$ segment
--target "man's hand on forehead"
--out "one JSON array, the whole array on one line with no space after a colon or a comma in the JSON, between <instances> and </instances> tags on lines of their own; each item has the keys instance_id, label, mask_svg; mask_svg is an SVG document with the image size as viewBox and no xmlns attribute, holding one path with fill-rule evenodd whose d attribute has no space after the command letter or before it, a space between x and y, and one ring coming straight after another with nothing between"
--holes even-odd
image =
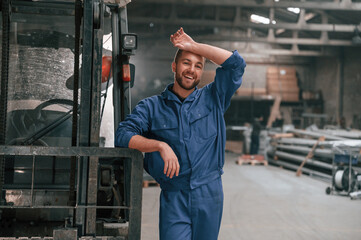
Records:
<instances>
[{"instance_id":1,"label":"man's hand on forehead","mask_svg":"<svg viewBox=\"0 0 361 240\"><path fill-rule=\"evenodd\" d=\"M174 46L185 51L189 51L192 52L192 48L194 47L195 41L188 35L184 32L183 28L180 28L178 31L170 36L170 40Z\"/></svg>"},{"instance_id":2,"label":"man's hand on forehead","mask_svg":"<svg viewBox=\"0 0 361 240\"><path fill-rule=\"evenodd\" d=\"M195 41L188 35L184 32L183 28L180 28L178 31L170 36L170 40L174 46L179 48L179 49L193 53L201 56L207 59L208 59L218 65L220 65L226 61L232 54L233 53L229 51L218 47L207 44L201 43L199 43Z\"/></svg>"}]
</instances>

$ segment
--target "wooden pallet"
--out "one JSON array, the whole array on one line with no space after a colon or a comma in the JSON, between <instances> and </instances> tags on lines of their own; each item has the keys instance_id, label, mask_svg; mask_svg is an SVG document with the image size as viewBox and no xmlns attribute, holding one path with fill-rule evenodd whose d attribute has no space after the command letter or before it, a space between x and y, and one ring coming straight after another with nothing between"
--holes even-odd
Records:
<instances>
[{"instance_id":1,"label":"wooden pallet","mask_svg":"<svg viewBox=\"0 0 361 240\"><path fill-rule=\"evenodd\" d=\"M253 166L256 165L261 165L268 166L268 162L266 161L262 155L253 155L255 156L248 155L244 155L237 158L239 159L235 162L239 165L248 164L249 164Z\"/></svg>"},{"instance_id":2,"label":"wooden pallet","mask_svg":"<svg viewBox=\"0 0 361 240\"><path fill-rule=\"evenodd\" d=\"M147 188L151 186L160 186L159 183L158 183L154 180L143 180L143 188Z\"/></svg>"}]
</instances>

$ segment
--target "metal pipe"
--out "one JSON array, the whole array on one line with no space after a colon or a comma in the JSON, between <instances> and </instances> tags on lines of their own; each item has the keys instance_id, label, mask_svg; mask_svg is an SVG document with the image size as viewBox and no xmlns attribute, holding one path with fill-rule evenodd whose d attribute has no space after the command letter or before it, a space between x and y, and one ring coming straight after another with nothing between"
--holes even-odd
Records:
<instances>
[{"instance_id":1,"label":"metal pipe","mask_svg":"<svg viewBox=\"0 0 361 240\"><path fill-rule=\"evenodd\" d=\"M286 144L299 145L312 146L318 141L316 140L311 139L295 138L280 138L278 141L279 144Z\"/></svg>"},{"instance_id":2,"label":"metal pipe","mask_svg":"<svg viewBox=\"0 0 361 240\"><path fill-rule=\"evenodd\" d=\"M302 135L310 136L316 138L322 137L323 136L328 140L347 140L346 138L334 136L327 134L322 134L315 132L308 131L306 130L293 129L288 131L289 132Z\"/></svg>"},{"instance_id":3,"label":"metal pipe","mask_svg":"<svg viewBox=\"0 0 361 240\"><path fill-rule=\"evenodd\" d=\"M275 155L279 157L296 161L300 163L302 163L304 159L304 156L301 156L284 152L280 151L276 151L275 154ZM314 159L308 159L306 165L311 165L323 168L328 170L332 170L333 169L332 165L322 162L318 161Z\"/></svg>"},{"instance_id":4,"label":"metal pipe","mask_svg":"<svg viewBox=\"0 0 361 240\"><path fill-rule=\"evenodd\" d=\"M329 175L315 171L313 171L311 170L306 167L305 166L302 170L302 172L309 174L311 177L314 176L320 177L322 180L326 180L326 182L330 183L332 179L333 178ZM292 164L285 162L281 160L277 160L269 159L268 162L272 164L282 166L293 170L297 170L298 168L299 167Z\"/></svg>"},{"instance_id":5,"label":"metal pipe","mask_svg":"<svg viewBox=\"0 0 361 240\"><path fill-rule=\"evenodd\" d=\"M285 156L287 154L286 158L288 158L292 160L296 160L292 158L294 157L292 156L298 157L298 160L295 161L300 161L301 159L304 160L304 157L302 156L298 156L293 154L285 153L282 155ZM267 152L267 155L274 156L276 152L279 154L279 153L283 153L282 151L274 151L271 149L270 148ZM359 167L353 166L352 168L359 173L361 173L361 168ZM333 156L332 157L333 159Z\"/></svg>"},{"instance_id":6,"label":"metal pipe","mask_svg":"<svg viewBox=\"0 0 361 240\"><path fill-rule=\"evenodd\" d=\"M321 134L326 134L341 137L355 139L361 139L361 131L355 131L337 130L326 130L321 129L314 131L317 132Z\"/></svg>"},{"instance_id":7,"label":"metal pipe","mask_svg":"<svg viewBox=\"0 0 361 240\"><path fill-rule=\"evenodd\" d=\"M280 144L298 145L303 146L312 146L318 141L313 139L295 138L280 138L277 143ZM318 143L318 146L321 146L327 148L332 148L332 142L334 141L323 141Z\"/></svg>"},{"instance_id":8,"label":"metal pipe","mask_svg":"<svg viewBox=\"0 0 361 240\"><path fill-rule=\"evenodd\" d=\"M281 145L277 145L277 149L281 149L296 152L301 153L306 155L310 152L312 148L297 146ZM314 154L315 155L322 157L331 158L332 160L333 154L333 153L331 149L315 149Z\"/></svg>"}]
</instances>

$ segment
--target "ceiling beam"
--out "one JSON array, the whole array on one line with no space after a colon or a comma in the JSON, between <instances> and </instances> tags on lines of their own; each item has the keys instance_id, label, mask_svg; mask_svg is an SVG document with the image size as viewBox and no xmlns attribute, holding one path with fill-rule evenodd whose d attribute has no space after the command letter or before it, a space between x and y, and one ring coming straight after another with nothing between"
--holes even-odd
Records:
<instances>
[{"instance_id":1,"label":"ceiling beam","mask_svg":"<svg viewBox=\"0 0 361 240\"><path fill-rule=\"evenodd\" d=\"M235 22L216 20L192 19L176 18L172 18L171 21L167 18L153 17L140 17L128 16L130 23L147 24L151 23L156 24L172 25L185 26L191 26L216 27L227 27L232 28L236 27L245 28L275 29L282 29L304 31L317 31L340 32L353 32L357 26L360 31L361 29L361 25L337 24L313 24L305 23L301 24L297 23L285 23L267 24L247 22Z\"/></svg>"},{"instance_id":2,"label":"ceiling beam","mask_svg":"<svg viewBox=\"0 0 361 240\"><path fill-rule=\"evenodd\" d=\"M318 15L315 13L308 13L303 15L304 19L302 19L306 22L307 22L312 19L316 17ZM278 35L279 35L285 32L287 30L285 29L277 29L275 34ZM303 11L305 10L301 10L301 12ZM297 22L300 22L300 18L299 21Z\"/></svg>"},{"instance_id":3,"label":"ceiling beam","mask_svg":"<svg viewBox=\"0 0 361 240\"><path fill-rule=\"evenodd\" d=\"M261 51L254 51L251 53L269 55L288 56L313 56L317 57L322 56L333 56L334 54L329 53L325 53L321 51L305 51L297 50L299 51L280 49L264 49Z\"/></svg>"},{"instance_id":4,"label":"ceiling beam","mask_svg":"<svg viewBox=\"0 0 361 240\"><path fill-rule=\"evenodd\" d=\"M340 46L346 46L351 47L356 45L352 43L352 40L334 40L318 38L317 39L313 38L299 38L297 37L289 38L273 37L275 38L263 37L257 37L236 35L217 33L219 34L202 35L193 37L195 40L203 42L248 42L252 43L253 42L274 44L285 45L290 45L297 44L295 45L322 46L331 46L335 47ZM157 38L154 34L145 33L141 33L137 33L144 39L159 39L159 35Z\"/></svg>"},{"instance_id":5,"label":"ceiling beam","mask_svg":"<svg viewBox=\"0 0 361 240\"><path fill-rule=\"evenodd\" d=\"M275 48L262 47L262 44L256 43L256 41L245 43L241 41L233 41L228 39L220 38L219 39L210 37L206 38L194 36L195 41L201 41L205 43L213 42L212 45L218 46L228 50L232 50L237 49L244 56L250 57L255 55L260 56L307 56L311 57L326 56L336 56L339 52L339 48L325 47L321 46L321 47L310 50L299 49L298 47L285 49L283 48L276 48L277 46L271 46ZM153 34L141 34L142 38L142 44L138 50L142 53L142 57L160 58L169 59L169 55L164 53L169 53L169 51L174 51L174 48L171 44L168 39L160 38Z\"/></svg>"},{"instance_id":6,"label":"ceiling beam","mask_svg":"<svg viewBox=\"0 0 361 240\"><path fill-rule=\"evenodd\" d=\"M221 0L223 1L215 0L141 0L142 3L151 3L174 4L185 5L218 6L224 6L235 7L239 6L241 7L264 8L287 8L289 7L309 9L329 10L340 11L361 11L361 3L354 3L349 0L342 0L338 2L318 1L303 1L297 2L288 0L284 0L277 2L270 0L261 0L257 1L251 0Z\"/></svg>"},{"instance_id":7,"label":"ceiling beam","mask_svg":"<svg viewBox=\"0 0 361 240\"><path fill-rule=\"evenodd\" d=\"M231 44L223 39L218 42L214 44L223 48L231 50L237 49L241 54L243 56L251 57L256 55L259 56L303 56L308 57L331 56L335 56L339 53L337 49L325 48L321 48L318 50L299 50L298 48L286 49L282 49L278 48L270 49L261 48L250 43L244 47L240 48L233 44ZM154 59L155 57L158 59L169 60L169 55L164 55L158 53L166 53L170 51L164 51L164 47L169 47L170 43L161 39L154 39L151 41L147 41L145 38L142 45L147 49L144 54L141 49L137 49L142 53L142 58L150 58ZM153 50L151 51L148 50L153 48ZM200 38L194 38L197 40Z\"/></svg>"},{"instance_id":8,"label":"ceiling beam","mask_svg":"<svg viewBox=\"0 0 361 240\"><path fill-rule=\"evenodd\" d=\"M271 39L267 37L264 38L260 37L247 37L227 35L211 35L207 36L201 36L196 38L197 40L208 41L214 41L247 42L256 42L269 43L280 44L284 45L285 44L289 45L294 44L301 45L324 46L355 46L351 40L326 40L322 39L302 38L273 38Z\"/></svg>"}]
</instances>

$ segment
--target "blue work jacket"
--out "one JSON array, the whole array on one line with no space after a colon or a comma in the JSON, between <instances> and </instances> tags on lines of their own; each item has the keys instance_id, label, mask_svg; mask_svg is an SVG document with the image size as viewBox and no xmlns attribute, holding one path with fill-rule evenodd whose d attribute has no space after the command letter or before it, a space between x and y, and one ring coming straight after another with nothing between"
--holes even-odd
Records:
<instances>
[{"instance_id":1,"label":"blue work jacket","mask_svg":"<svg viewBox=\"0 0 361 240\"><path fill-rule=\"evenodd\" d=\"M115 146L127 147L132 136L139 135L166 142L173 150L178 158L180 169L179 176L175 176L171 179L163 173L164 163L159 152L145 153L144 168L160 185L163 190L193 189L218 178L223 174L224 152L226 137L224 114L230 103L231 98L242 82L242 77L246 64L244 59L235 51L216 71L215 81L200 89L196 88L183 102L173 93L169 90L170 85L159 95L150 97L141 101L119 126L116 133Z\"/></svg>"}]
</instances>

